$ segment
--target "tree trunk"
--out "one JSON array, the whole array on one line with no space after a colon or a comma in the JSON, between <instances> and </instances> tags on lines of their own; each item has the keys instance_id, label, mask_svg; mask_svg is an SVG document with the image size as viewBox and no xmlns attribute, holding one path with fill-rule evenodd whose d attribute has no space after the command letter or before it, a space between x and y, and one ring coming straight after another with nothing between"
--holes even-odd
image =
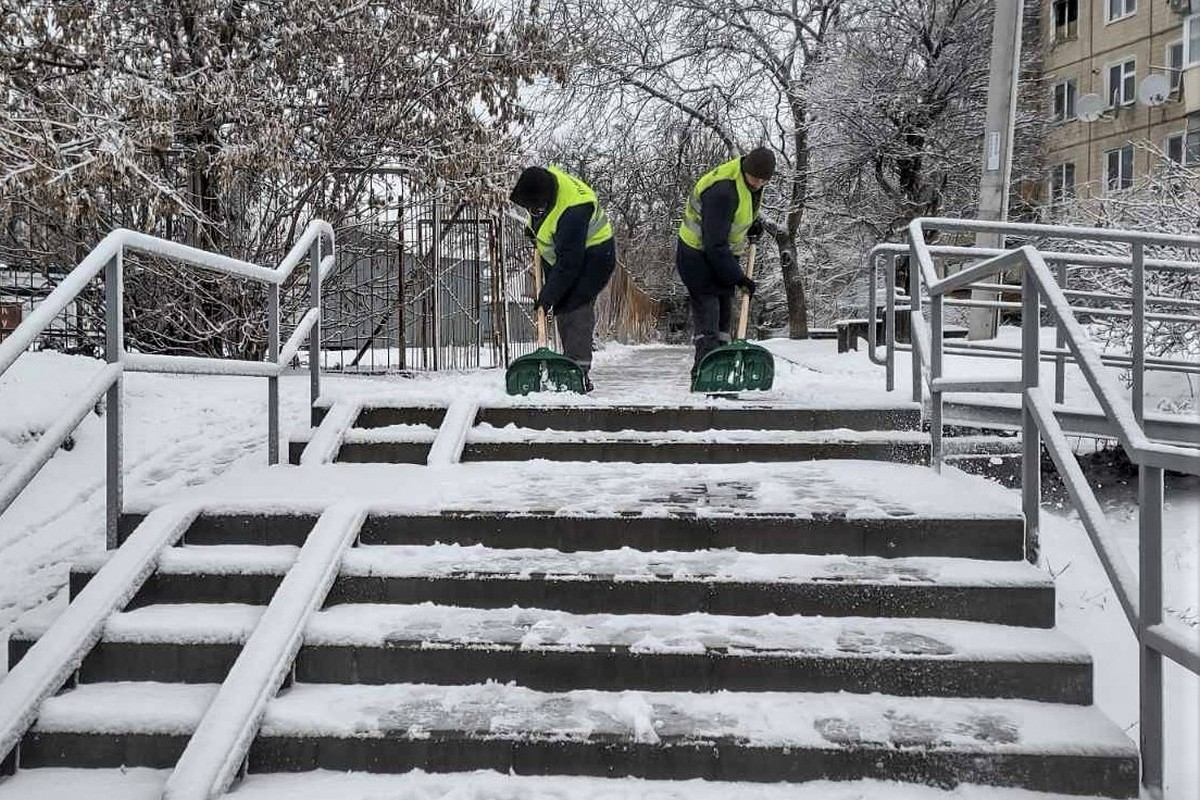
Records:
<instances>
[{"instance_id":1,"label":"tree trunk","mask_svg":"<svg viewBox=\"0 0 1200 800\"><path fill-rule=\"evenodd\" d=\"M788 309L789 335L790 339L808 339L808 327L807 303L802 279L799 268L795 240L784 233L776 238L779 249L781 268Z\"/></svg>"}]
</instances>

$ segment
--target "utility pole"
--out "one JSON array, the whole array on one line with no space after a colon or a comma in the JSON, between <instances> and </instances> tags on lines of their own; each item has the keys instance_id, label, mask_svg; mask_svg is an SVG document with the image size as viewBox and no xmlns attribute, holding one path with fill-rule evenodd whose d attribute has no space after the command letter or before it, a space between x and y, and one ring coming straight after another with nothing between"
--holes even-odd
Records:
<instances>
[{"instance_id":1,"label":"utility pole","mask_svg":"<svg viewBox=\"0 0 1200 800\"><path fill-rule=\"evenodd\" d=\"M1002 221L1006 220L1011 174L1016 102L1020 65L1023 16L1023 0L995 0L982 173L980 188L978 218L982 220ZM998 312L989 308L972 308L969 317L968 338L972 340L995 338ZM1004 237L997 234L976 234L976 247L1002 248ZM972 290L972 300L996 300L997 293L981 290Z\"/></svg>"}]
</instances>

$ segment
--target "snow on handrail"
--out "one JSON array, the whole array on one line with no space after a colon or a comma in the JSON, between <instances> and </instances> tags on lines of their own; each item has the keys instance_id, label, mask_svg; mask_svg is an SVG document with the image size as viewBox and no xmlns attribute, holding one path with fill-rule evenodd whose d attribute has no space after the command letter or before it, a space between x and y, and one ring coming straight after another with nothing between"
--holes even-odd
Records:
<instances>
[{"instance_id":1,"label":"snow on handrail","mask_svg":"<svg viewBox=\"0 0 1200 800\"><path fill-rule=\"evenodd\" d=\"M109 364L104 367L75 398L73 402L56 422L40 436L35 445L0 480L0 515L4 514L24 488L69 436L122 374L122 364Z\"/></svg>"},{"instance_id":2,"label":"snow on handrail","mask_svg":"<svg viewBox=\"0 0 1200 800\"><path fill-rule=\"evenodd\" d=\"M278 366L282 367L288 364L297 354L299 349L308 338L314 325L320 321L320 310L316 308L310 308L303 317L293 333L281 349L277 362Z\"/></svg>"},{"instance_id":3,"label":"snow on handrail","mask_svg":"<svg viewBox=\"0 0 1200 800\"><path fill-rule=\"evenodd\" d=\"M244 360L186 356L122 353L121 362L129 372L141 372L171 374L217 375L257 377L276 377L281 370L276 363Z\"/></svg>"},{"instance_id":4,"label":"snow on handrail","mask_svg":"<svg viewBox=\"0 0 1200 800\"><path fill-rule=\"evenodd\" d=\"M40 704L63 686L101 636L106 619L130 601L156 567L159 554L177 541L200 513L199 506L178 504L159 507L145 519L85 587L61 615L0 683L0 762L16 747L35 720Z\"/></svg>"},{"instance_id":5,"label":"snow on handrail","mask_svg":"<svg viewBox=\"0 0 1200 800\"><path fill-rule=\"evenodd\" d=\"M306 622L322 604L339 571L342 555L354 540L366 516L366 509L351 505L338 505L324 511L238 657L165 784L163 800L209 800L223 795L233 781L258 730L267 705L285 679L301 645Z\"/></svg>"},{"instance_id":6,"label":"snow on handrail","mask_svg":"<svg viewBox=\"0 0 1200 800\"><path fill-rule=\"evenodd\" d=\"M311 246L318 238L323 236L328 240L330 252L335 250L335 235L332 226L324 220L316 219L309 222L301 236L273 271L278 279L274 282L281 284L287 279L308 253ZM325 273L325 269L322 263L317 272L323 277Z\"/></svg>"},{"instance_id":7,"label":"snow on handrail","mask_svg":"<svg viewBox=\"0 0 1200 800\"><path fill-rule=\"evenodd\" d=\"M283 279L276 270L260 266L243 260L204 250L188 245L138 232L122 229L122 244L126 248L183 262L215 272L246 278L264 283L281 283Z\"/></svg>"},{"instance_id":8,"label":"snow on handrail","mask_svg":"<svg viewBox=\"0 0 1200 800\"><path fill-rule=\"evenodd\" d=\"M70 304L104 268L108 261L120 252L123 230L117 230L108 234L88 255L38 306L0 345L0 375L4 374L7 370L33 343L58 314Z\"/></svg>"},{"instance_id":9,"label":"snow on handrail","mask_svg":"<svg viewBox=\"0 0 1200 800\"><path fill-rule=\"evenodd\" d=\"M362 399L350 399L337 400L325 416L301 454L300 465L326 464L334 461L347 431L354 425L362 410Z\"/></svg>"},{"instance_id":10,"label":"snow on handrail","mask_svg":"<svg viewBox=\"0 0 1200 800\"><path fill-rule=\"evenodd\" d=\"M986 232L1019 235L1042 235L1066 239L1126 243L1138 243L1155 246L1171 246L1189 249L1200 249L1200 236L1157 233L1127 229L1086 227L1082 226L1003 222L961 218L923 217L910 222L909 231L923 243L925 239L924 232L926 228L972 232Z\"/></svg>"},{"instance_id":11,"label":"snow on handrail","mask_svg":"<svg viewBox=\"0 0 1200 800\"><path fill-rule=\"evenodd\" d=\"M1106 266L1132 268L1130 256L1038 250L1048 263L1066 262L1070 265L1085 266ZM931 255L942 257L960 257L966 259L973 259L1001 255L1009 250L1005 248L999 248L945 245L926 245ZM1147 270L1191 272L1200 272L1200 261L1185 261L1148 257L1143 260ZM910 253L910 244L902 242L884 242L874 246L868 254L868 258L881 253L904 254Z\"/></svg>"}]
</instances>

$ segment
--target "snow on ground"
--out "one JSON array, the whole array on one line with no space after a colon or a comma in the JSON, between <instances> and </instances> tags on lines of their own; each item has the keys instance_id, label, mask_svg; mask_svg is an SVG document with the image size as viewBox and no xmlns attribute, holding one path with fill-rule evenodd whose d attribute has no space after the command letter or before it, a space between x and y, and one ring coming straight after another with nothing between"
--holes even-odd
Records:
<instances>
[{"instance_id":1,"label":"snow on ground","mask_svg":"<svg viewBox=\"0 0 1200 800\"><path fill-rule=\"evenodd\" d=\"M125 475L130 505L160 500L199 486L215 497L251 499L266 460L265 383L262 379L132 374L126 377ZM102 418L92 415L78 428L71 451L60 451L0 521L0 639L21 613L56 594L65 581L69 562L101 550L104 503ZM686 390L688 355L682 348L609 346L596 357L596 392L588 397L542 396L507 398L498 370L424 375L411 378L326 376L323 389L328 397L378 397L413 404L445 405L466 394L484 403L665 404L727 404L728 400L698 400ZM1043 566L1057 575L1060 627L1087 647L1096 659L1097 703L1135 737L1137 648L1083 531L1074 518L1047 513L1042 534ZM844 464L831 470L810 465L796 471L792 480L778 481L779 466L674 468L680 478L647 486L651 471L610 470L605 487L636 501L658 500L662 509L704 506L720 514L739 490L735 482L749 479L766 507L823 511L824 507L797 501L807 480L858 479L858 491L838 499L836 510L858 507L889 513L913 507L899 480ZM778 405L882 407L907 405L909 355L897 353L897 392L885 393L882 368L870 364L864 351L839 356L833 342L771 340L765 343L777 356L777 387L747 403ZM50 353L26 354L0 382L0 476L101 366L95 360ZM1169 494L1165 536L1166 604L1168 620L1200 632L1200 491ZM399 468L386 488L382 476L368 478L365 489L385 504L429 490L422 503L497 501L494 492L511 490L522 479L489 465L465 465L436 476L420 467ZM1168 776L1177 797L1200 783L1195 758L1200 697L1196 680L1168 663ZM1197 378L1152 372L1148 377L1149 409L1195 416ZM308 375L298 374L282 379L283 431L299 429L305 418ZM949 357L947 375L954 377L1016 377L1019 362ZM1112 509L1122 551L1136 565L1136 522L1127 509ZM968 503L984 483L949 470L941 490ZM530 465L539 486L582 482L563 465ZM1068 366L1067 405L1096 407L1076 370ZM602 483L580 486L572 510L603 512L605 504L590 498ZM328 474L317 468L308 475L298 468L287 477L303 489L318 490ZM988 503L1015 509L1016 493L988 485ZM545 787L548 796L592 797L592 789ZM445 796L432 775L422 797ZM961 796L912 788L913 798ZM476 797L505 797L485 781ZM1053 364L1042 364L1043 381L1052 383ZM364 464L362 476L377 472ZM890 791L880 796L908 798Z\"/></svg>"},{"instance_id":2,"label":"snow on ground","mask_svg":"<svg viewBox=\"0 0 1200 800\"><path fill-rule=\"evenodd\" d=\"M417 772L395 775L317 771L308 773L250 774L231 796L241 800L295 800L302 798L357 800L724 800L734 796L740 800L1081 800L1076 796L1053 795L1022 790L963 785L952 790L880 781L831 782L819 781L796 786L744 783L715 783L699 780L676 782L650 781L630 778L538 777L503 775L489 771L452 775ZM85 796L90 800L159 800L169 772L146 769L106 770L40 769L23 771L0 787L2 800L60 800L65 796Z\"/></svg>"}]
</instances>

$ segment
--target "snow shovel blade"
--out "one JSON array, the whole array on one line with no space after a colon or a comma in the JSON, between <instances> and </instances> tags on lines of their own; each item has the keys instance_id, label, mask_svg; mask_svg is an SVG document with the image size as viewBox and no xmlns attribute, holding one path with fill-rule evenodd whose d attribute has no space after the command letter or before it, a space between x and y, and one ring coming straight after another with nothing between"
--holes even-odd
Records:
<instances>
[{"instance_id":1,"label":"snow shovel blade","mask_svg":"<svg viewBox=\"0 0 1200 800\"><path fill-rule=\"evenodd\" d=\"M771 353L763 347L741 340L717 348L706 355L700 365L692 384L692 391L708 393L727 393L751 390L768 390L773 386L774 362Z\"/></svg>"},{"instance_id":2,"label":"snow shovel blade","mask_svg":"<svg viewBox=\"0 0 1200 800\"><path fill-rule=\"evenodd\" d=\"M532 392L555 391L568 391L584 394L584 376L582 368L573 360L544 346L530 353L515 359L509 367L506 374L506 390L509 395L525 395Z\"/></svg>"}]
</instances>

